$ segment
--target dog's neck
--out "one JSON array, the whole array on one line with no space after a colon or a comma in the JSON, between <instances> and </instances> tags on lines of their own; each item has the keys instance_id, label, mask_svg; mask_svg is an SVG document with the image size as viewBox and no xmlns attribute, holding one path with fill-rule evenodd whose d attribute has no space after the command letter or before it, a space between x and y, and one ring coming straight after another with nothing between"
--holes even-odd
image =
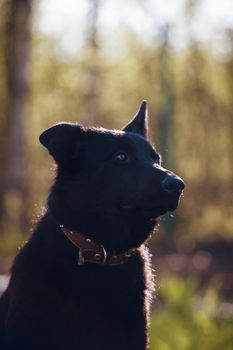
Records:
<instances>
[{"instance_id":1,"label":"dog's neck","mask_svg":"<svg viewBox=\"0 0 233 350\"><path fill-rule=\"evenodd\" d=\"M132 254L134 254L135 250L131 249L126 252L122 253L107 253L103 245L98 244L89 238L90 237L85 236L74 230L70 230L62 225L59 225L61 230L70 241L79 249L78 258L78 264L83 266L86 262L101 265L106 265L111 266L118 265L126 263Z\"/></svg>"},{"instance_id":2,"label":"dog's neck","mask_svg":"<svg viewBox=\"0 0 233 350\"><path fill-rule=\"evenodd\" d=\"M59 224L61 224L73 231L77 232L85 237L89 238L92 242L96 242L99 246L103 245L106 251L114 255L124 253L130 250L139 248L149 237L155 226L156 222L143 217L136 216L128 217L121 215L118 213L96 213L74 212L70 210L65 216L65 207L62 207L63 210L59 209L57 205L58 199L57 201L49 202L48 211L48 215L51 220L60 231Z\"/></svg>"}]
</instances>

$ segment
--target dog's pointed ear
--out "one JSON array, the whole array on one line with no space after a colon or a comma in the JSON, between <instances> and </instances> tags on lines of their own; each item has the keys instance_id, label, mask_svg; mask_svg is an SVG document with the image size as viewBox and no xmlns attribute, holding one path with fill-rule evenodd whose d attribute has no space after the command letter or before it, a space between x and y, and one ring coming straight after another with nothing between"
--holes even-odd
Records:
<instances>
[{"instance_id":1,"label":"dog's pointed ear","mask_svg":"<svg viewBox=\"0 0 233 350\"><path fill-rule=\"evenodd\" d=\"M61 122L47 129L40 135L39 139L42 145L47 148L49 152L53 157L58 164L64 163L68 163L71 159L75 157L76 154L79 147L81 134L83 133L83 127L78 124Z\"/></svg>"},{"instance_id":2,"label":"dog's pointed ear","mask_svg":"<svg viewBox=\"0 0 233 350\"><path fill-rule=\"evenodd\" d=\"M123 129L123 131L137 133L141 135L146 138L147 138L148 132L148 128L147 123L148 125L148 120L147 101L145 100L143 101L142 101L141 105L135 116L133 118Z\"/></svg>"}]
</instances>

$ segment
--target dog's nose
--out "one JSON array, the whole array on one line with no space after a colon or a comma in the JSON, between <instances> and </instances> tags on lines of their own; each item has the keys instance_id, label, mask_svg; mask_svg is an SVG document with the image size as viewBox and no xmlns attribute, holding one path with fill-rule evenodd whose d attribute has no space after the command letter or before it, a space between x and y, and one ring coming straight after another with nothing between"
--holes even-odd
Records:
<instances>
[{"instance_id":1,"label":"dog's nose","mask_svg":"<svg viewBox=\"0 0 233 350\"><path fill-rule=\"evenodd\" d=\"M184 181L180 178L176 176L167 176L162 182L162 186L163 190L167 191L168 192L182 191L183 190L185 186Z\"/></svg>"}]
</instances>

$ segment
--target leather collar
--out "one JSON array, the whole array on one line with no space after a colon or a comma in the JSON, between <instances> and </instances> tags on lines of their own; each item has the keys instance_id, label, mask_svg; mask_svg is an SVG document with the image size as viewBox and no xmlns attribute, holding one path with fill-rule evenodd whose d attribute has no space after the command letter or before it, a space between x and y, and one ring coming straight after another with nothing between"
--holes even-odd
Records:
<instances>
[{"instance_id":1,"label":"leather collar","mask_svg":"<svg viewBox=\"0 0 233 350\"><path fill-rule=\"evenodd\" d=\"M131 249L123 253L117 253L119 254L111 253L107 253L103 245L98 244L90 239L89 237L85 236L74 230L70 230L62 225L59 226L68 239L79 249L78 260L78 265L84 265L86 262L101 265L114 266L126 263L132 254L136 253L134 249Z\"/></svg>"}]
</instances>

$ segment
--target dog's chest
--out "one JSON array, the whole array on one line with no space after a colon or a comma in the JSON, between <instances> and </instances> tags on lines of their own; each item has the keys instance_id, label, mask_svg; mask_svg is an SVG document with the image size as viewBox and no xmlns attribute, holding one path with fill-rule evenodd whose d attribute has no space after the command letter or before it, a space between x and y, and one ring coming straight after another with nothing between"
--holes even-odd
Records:
<instances>
[{"instance_id":1,"label":"dog's chest","mask_svg":"<svg viewBox=\"0 0 233 350\"><path fill-rule=\"evenodd\" d=\"M145 305L143 276L136 274L132 274L124 270L120 273L114 273L107 276L99 275L95 273L93 276L85 274L83 278L79 278L76 282L67 289L56 308L59 312L59 316L55 317L54 321L56 325L57 335L61 338L58 342L62 342L62 338L70 339L71 343L75 343L79 344L78 349L83 349L100 348L101 350L108 349L127 349L132 348L132 339L140 341L143 336L142 334L145 330ZM65 328L66 335L63 334Z\"/></svg>"},{"instance_id":2,"label":"dog's chest","mask_svg":"<svg viewBox=\"0 0 233 350\"><path fill-rule=\"evenodd\" d=\"M61 332L57 332L60 336L59 344L64 339L69 339L71 348L72 349L73 344L78 344L78 350L95 348L104 350L105 349L123 349L121 350L132 348L132 339L136 340L140 343L145 328L144 307L142 299L136 296L122 300L116 299L115 295L110 296L103 293L102 297L97 296L82 303L80 299L78 303L68 303L64 304L60 314L60 318L56 320L57 324L56 329L60 328ZM66 334L63 334L65 328Z\"/></svg>"}]
</instances>

